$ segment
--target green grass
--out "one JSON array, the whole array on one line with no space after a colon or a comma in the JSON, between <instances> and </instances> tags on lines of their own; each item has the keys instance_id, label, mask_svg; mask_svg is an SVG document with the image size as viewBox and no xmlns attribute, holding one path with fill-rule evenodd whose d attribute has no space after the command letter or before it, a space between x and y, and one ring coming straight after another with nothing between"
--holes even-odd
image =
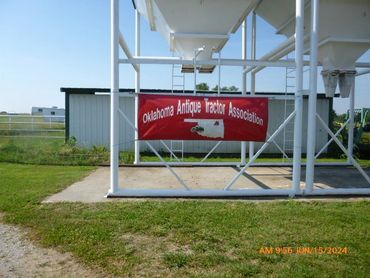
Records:
<instances>
[{"instance_id":1,"label":"green grass","mask_svg":"<svg viewBox=\"0 0 370 278\"><path fill-rule=\"evenodd\" d=\"M104 146L95 146L88 148L79 147L76 141L72 139L66 143L63 137L58 139L38 138L2 138L0 135L0 162L22 163L29 164L56 165L109 165L109 149ZM205 162L240 162L240 157L236 155L221 156L223 155L213 154ZM120 164L133 164L134 156L134 152L120 152ZM148 152L141 153L141 161L146 162L160 162L160 159L153 154ZM279 157L259 157L256 162L288 162L286 159L283 161L281 156ZM200 155L196 157L191 155L185 155L184 162L200 162L204 156ZM317 162L345 162L346 158L319 158ZM360 159L359 162L362 166L366 167L370 166L370 160L366 159ZM161 154L166 161L171 161L168 154L161 152Z\"/></svg>"},{"instance_id":2,"label":"green grass","mask_svg":"<svg viewBox=\"0 0 370 278\"><path fill-rule=\"evenodd\" d=\"M7 162L27 164L54 165L105 165L109 164L109 152L107 148L103 146L94 146L91 148L86 148L78 147L74 141L65 143L64 139L31 138L0 138L0 162ZM121 163L133 163L133 152L127 152L125 153L121 153L120 158Z\"/></svg>"},{"instance_id":3,"label":"green grass","mask_svg":"<svg viewBox=\"0 0 370 278\"><path fill-rule=\"evenodd\" d=\"M44 166L0 163L0 211L5 213L3 220L9 223L21 225L28 228L30 237L39 241L42 245L70 252L79 260L88 265L100 267L108 273L118 276L157 277L318 277L368 277L370 256L370 201L346 202L303 202L289 201L256 203L235 201L184 201L178 200L160 201L150 200L86 204L78 203L40 204L45 197L61 190L69 184L87 175L94 168L88 167ZM350 254L342 255L314 254L309 255L287 254L260 254L259 250L263 247L285 247L348 247Z\"/></svg>"}]
</instances>

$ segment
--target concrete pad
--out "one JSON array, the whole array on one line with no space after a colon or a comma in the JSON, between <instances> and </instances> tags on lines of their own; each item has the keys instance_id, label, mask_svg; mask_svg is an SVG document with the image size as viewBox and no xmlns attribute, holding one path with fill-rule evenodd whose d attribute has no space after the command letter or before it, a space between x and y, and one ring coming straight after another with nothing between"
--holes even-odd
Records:
<instances>
[{"instance_id":1,"label":"concrete pad","mask_svg":"<svg viewBox=\"0 0 370 278\"><path fill-rule=\"evenodd\" d=\"M82 180L73 184L64 190L56 194L49 197L44 201L45 203L54 202L83 202L87 203L108 201L109 199L105 198L109 188L109 179L110 181L109 167L101 167L96 170Z\"/></svg>"},{"instance_id":2,"label":"concrete pad","mask_svg":"<svg viewBox=\"0 0 370 278\"><path fill-rule=\"evenodd\" d=\"M109 189L110 173L109 167L100 167L95 171L83 180L75 183L61 192L54 195L46 199L45 202L104 202L113 200L104 198ZM182 187L175 177L164 167L121 167L119 171L120 185L121 188L161 189L173 189ZM235 167L174 167L175 172L181 177L190 188L195 189L222 189L234 176L239 170ZM291 167L250 167L247 173L243 174L235 184L233 188L270 189L287 189L291 187L291 179L292 171ZM351 188L349 187L363 188L370 187L357 170L351 167L317 167L315 170L315 188ZM302 180L305 178L305 172L303 167L302 174ZM303 188L305 182L301 181L301 187ZM367 173L370 174L370 169L366 169Z\"/></svg>"}]
</instances>

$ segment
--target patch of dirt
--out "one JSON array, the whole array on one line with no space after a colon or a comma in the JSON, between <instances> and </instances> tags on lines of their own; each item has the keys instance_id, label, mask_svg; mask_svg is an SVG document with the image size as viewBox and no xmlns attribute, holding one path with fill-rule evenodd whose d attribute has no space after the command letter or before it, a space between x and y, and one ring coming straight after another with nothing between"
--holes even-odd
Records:
<instances>
[{"instance_id":1,"label":"patch of dirt","mask_svg":"<svg viewBox=\"0 0 370 278\"><path fill-rule=\"evenodd\" d=\"M176 277L175 272L167 267L163 262L163 259L160 254L164 254L168 253L179 252L189 255L193 253L189 246L185 245L179 245L170 241L167 237L151 236L147 235L133 234L126 233L120 237L120 241L125 244L126 248L132 252L135 252L137 257L141 258L141 263L137 264L133 271L135 277Z\"/></svg>"},{"instance_id":2,"label":"patch of dirt","mask_svg":"<svg viewBox=\"0 0 370 278\"><path fill-rule=\"evenodd\" d=\"M0 223L0 277L106 277L101 273L97 273L77 263L70 254L64 253L60 253L52 249L39 247L35 245L29 240L26 239L25 234L22 230L16 227ZM0 214L0 221L2 217Z\"/></svg>"}]
</instances>

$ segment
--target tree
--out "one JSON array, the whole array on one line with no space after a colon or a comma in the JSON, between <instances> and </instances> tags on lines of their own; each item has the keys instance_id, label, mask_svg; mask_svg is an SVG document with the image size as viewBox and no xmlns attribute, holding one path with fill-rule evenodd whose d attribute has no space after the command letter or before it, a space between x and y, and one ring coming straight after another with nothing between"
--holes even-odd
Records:
<instances>
[{"instance_id":1,"label":"tree","mask_svg":"<svg viewBox=\"0 0 370 278\"><path fill-rule=\"evenodd\" d=\"M209 87L207 83L200 83L196 85L196 90L203 91L209 91Z\"/></svg>"},{"instance_id":2,"label":"tree","mask_svg":"<svg viewBox=\"0 0 370 278\"><path fill-rule=\"evenodd\" d=\"M236 86L232 85L233 86L227 87L228 86L221 87L221 91L224 92L234 92L238 91L238 88ZM212 87L212 91L218 91L218 85L216 85L213 89Z\"/></svg>"},{"instance_id":3,"label":"tree","mask_svg":"<svg viewBox=\"0 0 370 278\"><path fill-rule=\"evenodd\" d=\"M229 87L228 90L232 92L234 92L238 91L238 88L233 85Z\"/></svg>"}]
</instances>

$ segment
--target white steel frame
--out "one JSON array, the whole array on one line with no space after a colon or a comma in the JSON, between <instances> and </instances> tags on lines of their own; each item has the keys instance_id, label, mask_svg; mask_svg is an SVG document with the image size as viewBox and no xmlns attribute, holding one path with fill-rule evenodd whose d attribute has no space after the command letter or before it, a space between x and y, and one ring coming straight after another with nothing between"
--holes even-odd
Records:
<instances>
[{"instance_id":1,"label":"white steel frame","mask_svg":"<svg viewBox=\"0 0 370 278\"><path fill-rule=\"evenodd\" d=\"M119 29L119 0L111 0L111 89L110 98L111 102L110 127L110 189L107 196L112 197L118 196L127 197L133 196L150 197L216 197L239 196L283 196L345 194L370 194L370 188L326 189L313 189L314 172L315 162L315 140L316 117L334 140L348 157L346 165L353 164L370 184L370 179L354 159L352 155L353 148L354 104L354 88L351 94L350 101L349 140L347 150L316 113L318 55L319 11L319 0L311 0L311 25L310 62L304 61L304 43L310 36L304 36L304 0L296 0L296 24L295 35L259 60L256 60L256 13L252 13L252 43L251 60L246 59L247 54L246 43L247 36L246 19L242 26L242 59L221 59L220 52L218 59L200 60L193 59L189 60L173 57L140 57L140 14L135 10L135 56L132 55ZM119 188L119 179L118 175L119 165L119 145L118 136L119 132L118 115L122 116L135 131L135 163L140 164L139 142L137 130L138 96L140 89L140 64L173 64L199 66L203 65L236 66L242 67L242 93L241 97L254 97L255 89L255 74L265 67L296 67L296 74L295 109L272 135L268 135L268 139L258 151L254 154L254 143L250 141L249 148L250 160L246 163L246 142L241 142L241 165L244 165L224 189L190 189L169 165L188 165L184 162L166 162L149 142L145 142L161 161L160 165L165 165L182 185L183 189L125 189ZM265 149L269 144L274 143L274 139L294 117L293 179L291 189L232 189L233 184ZM119 64L131 64L135 71L135 124L131 123L128 118L118 105L119 96L126 95L119 93ZM301 166L303 90L303 65L310 65L310 85L309 104L308 133L306 183L305 189L301 191ZM251 72L251 95L246 95L246 76L247 72ZM279 60L279 59L295 49L295 60L290 60ZM128 58L119 59L119 45ZM370 63L357 63L356 67L370 68ZM222 143L218 142L206 156L203 161ZM370 73L368 68L358 74ZM199 163L189 163L193 165L204 165L204 161ZM171 151L161 139L167 150ZM194 80L197 75L194 71ZM219 68L219 79L221 73ZM216 165L223 165L221 162ZM326 163L327 166L333 163Z\"/></svg>"}]
</instances>

